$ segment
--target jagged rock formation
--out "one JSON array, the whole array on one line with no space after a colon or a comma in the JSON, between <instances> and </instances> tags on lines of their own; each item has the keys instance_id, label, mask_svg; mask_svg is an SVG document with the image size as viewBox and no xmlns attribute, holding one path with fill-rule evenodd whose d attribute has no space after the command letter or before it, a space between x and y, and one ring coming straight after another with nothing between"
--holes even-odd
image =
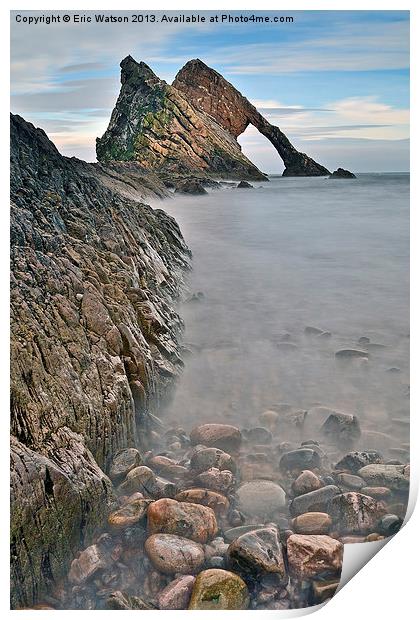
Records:
<instances>
[{"instance_id":1,"label":"jagged rock formation","mask_svg":"<svg viewBox=\"0 0 420 620\"><path fill-rule=\"evenodd\" d=\"M210 116L235 138L242 134L250 123L271 142L279 154L285 165L283 176L324 176L329 174L328 170L303 153L298 152L285 135L278 127L271 125L243 95L219 73L209 67L199 59L188 61L178 73L173 83L174 87L185 95L188 100L194 107Z\"/></svg>"},{"instance_id":2,"label":"jagged rock formation","mask_svg":"<svg viewBox=\"0 0 420 620\"><path fill-rule=\"evenodd\" d=\"M147 439L149 412L163 400L182 367L178 339L182 324L171 303L179 295L183 271L189 266L189 253L175 221L165 213L125 197L166 192L161 182L132 163L106 167L62 157L43 131L17 116L11 116L11 288L12 320L11 332L11 421L12 443L11 481L12 607L30 605L66 571L68 558L89 541L104 519L113 500L111 483L105 474L111 455L121 447L141 444Z\"/></svg>"},{"instance_id":3,"label":"jagged rock formation","mask_svg":"<svg viewBox=\"0 0 420 620\"><path fill-rule=\"evenodd\" d=\"M243 154L237 138L251 123L274 145L285 165L284 176L324 176L329 174L328 170L303 153L298 152L279 128L270 124L247 99L219 74L199 60L191 60L180 70L171 86L159 79L144 62L137 63L130 56L121 61L121 90L107 130L101 139L97 138L97 156L99 161L134 160L161 175L169 174L187 175L193 173L209 174L225 177L264 180L265 176Z\"/></svg>"},{"instance_id":4,"label":"jagged rock formation","mask_svg":"<svg viewBox=\"0 0 420 620\"><path fill-rule=\"evenodd\" d=\"M246 177L257 179L265 179L264 175L244 156L236 140L218 124L207 115L200 112L191 106L186 98L176 89L157 77L145 63L138 63L129 56L121 62L121 90L107 130L102 138L97 139L97 156L99 161L105 162L117 160L128 161L133 160L161 175L187 175L193 172L218 172L221 176Z\"/></svg>"}]
</instances>

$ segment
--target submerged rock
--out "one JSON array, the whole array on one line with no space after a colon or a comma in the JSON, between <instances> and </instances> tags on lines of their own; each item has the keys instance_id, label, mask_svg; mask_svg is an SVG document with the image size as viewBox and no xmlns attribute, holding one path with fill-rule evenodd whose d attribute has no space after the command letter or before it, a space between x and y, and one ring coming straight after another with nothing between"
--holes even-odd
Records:
<instances>
[{"instance_id":1,"label":"submerged rock","mask_svg":"<svg viewBox=\"0 0 420 620\"><path fill-rule=\"evenodd\" d=\"M340 350L335 353L335 357L338 359L348 360L360 358L368 358L369 356L368 352L366 351L354 349L344 349Z\"/></svg>"},{"instance_id":2,"label":"submerged rock","mask_svg":"<svg viewBox=\"0 0 420 620\"><path fill-rule=\"evenodd\" d=\"M222 494L207 489L197 488L192 488L178 493L175 497L176 501L200 504L209 507L215 511L216 515L221 515L226 514L229 509L229 500Z\"/></svg>"},{"instance_id":3,"label":"submerged rock","mask_svg":"<svg viewBox=\"0 0 420 620\"><path fill-rule=\"evenodd\" d=\"M191 431L190 438L193 445L200 444L211 447L216 447L226 451L238 449L241 443L241 434L238 428L226 424L210 423L197 426Z\"/></svg>"},{"instance_id":4,"label":"submerged rock","mask_svg":"<svg viewBox=\"0 0 420 620\"><path fill-rule=\"evenodd\" d=\"M300 448L300 449L287 452L280 458L279 468L285 470L298 470L315 468L314 469L320 468L321 463L321 459L318 452L310 448Z\"/></svg>"},{"instance_id":5,"label":"submerged rock","mask_svg":"<svg viewBox=\"0 0 420 620\"><path fill-rule=\"evenodd\" d=\"M250 575L255 578L258 575L266 573L274 573L280 576L282 580L286 580L286 572L283 557L282 546L275 529L268 527L261 529L255 530L241 535L232 542L228 549L228 553L229 563L232 569L241 573Z\"/></svg>"},{"instance_id":6,"label":"submerged rock","mask_svg":"<svg viewBox=\"0 0 420 620\"><path fill-rule=\"evenodd\" d=\"M336 496L340 494L340 489L334 485L327 485L319 489L296 497L291 502L289 508L290 514L293 516L308 512L329 512L330 501Z\"/></svg>"},{"instance_id":7,"label":"submerged rock","mask_svg":"<svg viewBox=\"0 0 420 620\"><path fill-rule=\"evenodd\" d=\"M236 493L239 510L245 514L251 516L268 516L277 511L283 510L286 505L286 494L282 487L275 483L267 480L254 480L246 482L239 486Z\"/></svg>"},{"instance_id":8,"label":"submerged rock","mask_svg":"<svg viewBox=\"0 0 420 620\"><path fill-rule=\"evenodd\" d=\"M195 581L189 606L189 610L240 610L248 608L250 599L248 589L244 581L237 575L231 572L220 569L210 569L200 572Z\"/></svg>"},{"instance_id":9,"label":"submerged rock","mask_svg":"<svg viewBox=\"0 0 420 620\"><path fill-rule=\"evenodd\" d=\"M218 528L215 513L211 508L194 503L182 502L167 498L163 498L151 504L148 508L147 517L148 530L150 534L161 533L174 534L188 538L197 542L204 543L215 536Z\"/></svg>"},{"instance_id":10,"label":"submerged rock","mask_svg":"<svg viewBox=\"0 0 420 620\"><path fill-rule=\"evenodd\" d=\"M81 552L78 558L74 559L71 564L70 570L68 576L70 582L78 585L82 584L94 576L97 571L106 568L107 564L108 564L107 559L103 552L97 545L91 545Z\"/></svg>"},{"instance_id":11,"label":"submerged rock","mask_svg":"<svg viewBox=\"0 0 420 620\"><path fill-rule=\"evenodd\" d=\"M138 450L134 448L128 448L118 452L114 457L112 461L109 473L109 476L114 483L117 484L121 482L131 470L138 466L142 465L142 459Z\"/></svg>"},{"instance_id":12,"label":"submerged rock","mask_svg":"<svg viewBox=\"0 0 420 620\"><path fill-rule=\"evenodd\" d=\"M300 474L294 481L292 484L292 490L295 496L302 495L321 488L323 484L319 478L315 473L310 470L303 470Z\"/></svg>"},{"instance_id":13,"label":"submerged rock","mask_svg":"<svg viewBox=\"0 0 420 620\"><path fill-rule=\"evenodd\" d=\"M291 525L295 532L299 534L327 534L331 528L332 524L332 520L329 514L321 512L309 512L300 515L292 520Z\"/></svg>"},{"instance_id":14,"label":"submerged rock","mask_svg":"<svg viewBox=\"0 0 420 620\"><path fill-rule=\"evenodd\" d=\"M157 601L160 610L183 610L187 609L195 580L195 577L191 575L187 575L180 577L169 583L167 587L159 593Z\"/></svg>"},{"instance_id":15,"label":"submerged rock","mask_svg":"<svg viewBox=\"0 0 420 620\"><path fill-rule=\"evenodd\" d=\"M178 184L175 190L176 193L190 194L195 195L199 195L208 194L201 182L195 179L186 179Z\"/></svg>"},{"instance_id":16,"label":"submerged rock","mask_svg":"<svg viewBox=\"0 0 420 620\"><path fill-rule=\"evenodd\" d=\"M383 486L395 490L407 491L409 487L409 471L408 466L403 465L375 464L371 464L361 468L358 472L358 475L364 479L368 485L375 486Z\"/></svg>"},{"instance_id":17,"label":"submerged rock","mask_svg":"<svg viewBox=\"0 0 420 620\"><path fill-rule=\"evenodd\" d=\"M153 534L145 541L145 550L150 560L155 568L165 574L173 574L177 573L186 574L195 574L200 569L204 562L204 551L202 545L191 540L177 535L167 534Z\"/></svg>"},{"instance_id":18,"label":"submerged rock","mask_svg":"<svg viewBox=\"0 0 420 620\"><path fill-rule=\"evenodd\" d=\"M253 187L249 182L245 181L241 181L237 186L238 189L247 188L253 188Z\"/></svg>"},{"instance_id":19,"label":"submerged rock","mask_svg":"<svg viewBox=\"0 0 420 620\"><path fill-rule=\"evenodd\" d=\"M342 543L328 536L320 535L305 535L293 534L287 540L287 556L289 568L291 575L298 579L303 579L312 578L322 574L335 573L340 573L342 565L343 553L344 548Z\"/></svg>"},{"instance_id":20,"label":"submerged rock","mask_svg":"<svg viewBox=\"0 0 420 620\"><path fill-rule=\"evenodd\" d=\"M330 503L330 513L336 526L341 532L350 534L366 533L373 531L380 518L385 514L386 510L384 504L375 500L371 497L355 492L349 492L335 496Z\"/></svg>"},{"instance_id":21,"label":"submerged rock","mask_svg":"<svg viewBox=\"0 0 420 620\"><path fill-rule=\"evenodd\" d=\"M327 419L322 426L321 431L322 433L336 443L347 445L351 444L356 441L361 437L361 433L358 416L334 412Z\"/></svg>"},{"instance_id":22,"label":"submerged rock","mask_svg":"<svg viewBox=\"0 0 420 620\"><path fill-rule=\"evenodd\" d=\"M331 179L353 179L357 178L355 174L349 171L342 168L338 168L337 170L333 171L333 173L328 177Z\"/></svg>"},{"instance_id":23,"label":"submerged rock","mask_svg":"<svg viewBox=\"0 0 420 620\"><path fill-rule=\"evenodd\" d=\"M340 470L348 470L353 473L357 473L360 469L366 465L383 463L383 458L379 452L375 451L370 451L362 452L358 451L354 451L347 454L336 464L335 469Z\"/></svg>"},{"instance_id":24,"label":"submerged rock","mask_svg":"<svg viewBox=\"0 0 420 620\"><path fill-rule=\"evenodd\" d=\"M227 453L217 448L201 448L191 456L190 465L191 469L195 472L200 473L212 468L216 468L220 470L228 470L234 473L236 472L236 464L233 458Z\"/></svg>"}]
</instances>

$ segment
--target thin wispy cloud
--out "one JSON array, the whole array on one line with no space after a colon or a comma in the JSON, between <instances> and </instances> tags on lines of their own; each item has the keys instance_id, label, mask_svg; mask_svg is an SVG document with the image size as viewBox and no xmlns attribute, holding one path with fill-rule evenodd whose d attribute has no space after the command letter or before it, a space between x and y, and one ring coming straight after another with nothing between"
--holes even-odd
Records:
<instances>
[{"instance_id":1,"label":"thin wispy cloud","mask_svg":"<svg viewBox=\"0 0 420 620\"><path fill-rule=\"evenodd\" d=\"M330 143L337 148L335 165L345 159L352 168L362 160L354 155L355 139L372 160L369 170L377 169L383 158L380 143L388 152L389 167L400 166L409 130L408 97L409 31L408 12L385 11L367 12L294 12L295 22L286 26L262 25L224 26L168 24L100 24L39 26L35 28L15 24L11 14L11 94L12 110L45 129L63 153L95 160L95 139L105 131L119 90L119 61L128 54L149 64L158 76L171 82L179 68L189 59L198 57L227 77L274 124L279 125L296 144L323 162L323 153L330 157ZM240 139L249 156L258 163L259 153L269 154L272 169L279 164L278 156L263 137L254 138L251 129Z\"/></svg>"}]
</instances>

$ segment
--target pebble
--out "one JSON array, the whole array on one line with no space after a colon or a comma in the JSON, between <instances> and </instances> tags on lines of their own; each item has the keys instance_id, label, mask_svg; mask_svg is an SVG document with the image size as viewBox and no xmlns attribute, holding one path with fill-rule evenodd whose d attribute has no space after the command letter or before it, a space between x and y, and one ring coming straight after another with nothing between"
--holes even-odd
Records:
<instances>
[{"instance_id":1,"label":"pebble","mask_svg":"<svg viewBox=\"0 0 420 620\"><path fill-rule=\"evenodd\" d=\"M224 533L224 537L227 542L232 542L242 535L249 532L265 528L267 526L264 524L251 524L247 525L243 525L228 529Z\"/></svg>"},{"instance_id":2,"label":"pebble","mask_svg":"<svg viewBox=\"0 0 420 620\"><path fill-rule=\"evenodd\" d=\"M338 359L343 359L348 360L360 358L368 358L369 356L368 352L363 350L353 349L343 349L341 350L340 350L335 353L335 357Z\"/></svg>"},{"instance_id":3,"label":"pebble","mask_svg":"<svg viewBox=\"0 0 420 620\"><path fill-rule=\"evenodd\" d=\"M262 423L268 427L271 431L274 431L279 420L279 413L273 410L267 410L263 412L262 412L259 417L261 422Z\"/></svg>"},{"instance_id":4,"label":"pebble","mask_svg":"<svg viewBox=\"0 0 420 620\"><path fill-rule=\"evenodd\" d=\"M360 491L362 494L370 496L376 499L383 500L388 499L391 495L391 490L386 487L362 487Z\"/></svg>"},{"instance_id":5,"label":"pebble","mask_svg":"<svg viewBox=\"0 0 420 620\"><path fill-rule=\"evenodd\" d=\"M236 465L234 459L227 453L217 448L200 448L199 450L192 454L190 461L190 468L196 472L199 473L203 472L211 468L215 468L221 470L228 470L235 474L236 470Z\"/></svg>"},{"instance_id":6,"label":"pebble","mask_svg":"<svg viewBox=\"0 0 420 620\"><path fill-rule=\"evenodd\" d=\"M155 474L148 466L138 466L128 472L124 481L120 485L118 489L121 493L130 494L138 491L148 495L153 488L155 483Z\"/></svg>"},{"instance_id":7,"label":"pebble","mask_svg":"<svg viewBox=\"0 0 420 620\"><path fill-rule=\"evenodd\" d=\"M282 580L287 580L286 572L283 558L282 547L276 529L268 527L261 529L251 531L240 536L231 543L228 549L228 554L229 564L232 569L243 574L254 576L267 573L274 573L279 575Z\"/></svg>"},{"instance_id":8,"label":"pebble","mask_svg":"<svg viewBox=\"0 0 420 620\"><path fill-rule=\"evenodd\" d=\"M398 465L373 464L362 467L358 472L358 475L364 479L368 486L384 486L396 491L408 490L409 486L409 469L404 465Z\"/></svg>"},{"instance_id":9,"label":"pebble","mask_svg":"<svg viewBox=\"0 0 420 620\"><path fill-rule=\"evenodd\" d=\"M195 579L194 575L185 575L170 582L159 594L157 598L158 608L161 610L187 610Z\"/></svg>"},{"instance_id":10,"label":"pebble","mask_svg":"<svg viewBox=\"0 0 420 620\"><path fill-rule=\"evenodd\" d=\"M292 490L295 496L304 494L321 488L323 484L317 475L310 470L304 470L294 481L292 484Z\"/></svg>"},{"instance_id":11,"label":"pebble","mask_svg":"<svg viewBox=\"0 0 420 620\"><path fill-rule=\"evenodd\" d=\"M263 427L255 427L246 431L246 437L247 441L253 444L266 445L271 443L273 438L270 431Z\"/></svg>"},{"instance_id":12,"label":"pebble","mask_svg":"<svg viewBox=\"0 0 420 620\"><path fill-rule=\"evenodd\" d=\"M215 536L218 528L216 517L214 512L211 508L194 503L182 502L167 498L163 498L151 504L148 509L147 514L147 520L148 530L150 534L161 533L174 534L188 538L197 542L204 543Z\"/></svg>"},{"instance_id":13,"label":"pebble","mask_svg":"<svg viewBox=\"0 0 420 620\"><path fill-rule=\"evenodd\" d=\"M265 480L253 480L244 483L239 486L236 493L237 499L237 506L240 511L249 516L268 516L277 511L282 511L286 505L286 494L282 487L273 482Z\"/></svg>"},{"instance_id":14,"label":"pebble","mask_svg":"<svg viewBox=\"0 0 420 620\"><path fill-rule=\"evenodd\" d=\"M217 492L206 489L198 488L193 488L180 492L175 496L175 500L182 502L186 502L200 504L209 507L215 511L216 515L225 515L229 509L229 500L223 495Z\"/></svg>"},{"instance_id":15,"label":"pebble","mask_svg":"<svg viewBox=\"0 0 420 620\"><path fill-rule=\"evenodd\" d=\"M128 448L118 452L113 458L109 472L109 476L114 484L118 484L125 478L129 471L142 464L142 459L138 450L134 448Z\"/></svg>"},{"instance_id":16,"label":"pebble","mask_svg":"<svg viewBox=\"0 0 420 620\"><path fill-rule=\"evenodd\" d=\"M368 533L374 529L379 519L383 516L386 511L384 504L371 497L355 492L348 492L336 496L332 500L330 506L330 513L336 526L340 532L352 534L364 533Z\"/></svg>"},{"instance_id":17,"label":"pebble","mask_svg":"<svg viewBox=\"0 0 420 620\"><path fill-rule=\"evenodd\" d=\"M153 534L145 541L145 550L148 557L156 569L165 574L195 574L202 566L204 562L204 551L202 545L183 537L170 534Z\"/></svg>"},{"instance_id":18,"label":"pebble","mask_svg":"<svg viewBox=\"0 0 420 620\"><path fill-rule=\"evenodd\" d=\"M205 424L196 427L191 431L190 438L192 444L202 444L211 447L216 447L227 451L232 450L236 451L240 446L242 438L239 429L233 426L224 424Z\"/></svg>"},{"instance_id":19,"label":"pebble","mask_svg":"<svg viewBox=\"0 0 420 620\"><path fill-rule=\"evenodd\" d=\"M317 490L295 497L291 502L289 507L290 515L295 516L308 512L327 512L331 501L335 496L340 494L340 491L338 487L334 485L328 485Z\"/></svg>"},{"instance_id":20,"label":"pebble","mask_svg":"<svg viewBox=\"0 0 420 620\"><path fill-rule=\"evenodd\" d=\"M385 536L391 536L397 533L400 529L402 527L403 521L401 518L396 515L392 514L385 514L380 520L377 527L378 531Z\"/></svg>"},{"instance_id":21,"label":"pebble","mask_svg":"<svg viewBox=\"0 0 420 620\"><path fill-rule=\"evenodd\" d=\"M220 470L216 468L211 468L199 474L196 478L197 483L212 490L223 493L227 493L231 489L235 482L235 478L231 471L227 470Z\"/></svg>"},{"instance_id":22,"label":"pebble","mask_svg":"<svg viewBox=\"0 0 420 620\"><path fill-rule=\"evenodd\" d=\"M198 574L194 584L189 606L189 610L240 610L247 609L250 601L248 589L244 581L237 575L229 571L218 569L208 569Z\"/></svg>"},{"instance_id":23,"label":"pebble","mask_svg":"<svg viewBox=\"0 0 420 620\"><path fill-rule=\"evenodd\" d=\"M172 459L160 455L152 457L148 460L147 465L155 472L171 480L176 480L184 478L188 472L187 468L182 466L178 464Z\"/></svg>"},{"instance_id":24,"label":"pebble","mask_svg":"<svg viewBox=\"0 0 420 620\"><path fill-rule=\"evenodd\" d=\"M111 513L108 518L108 522L111 527L116 530L125 528L133 525L139 522L146 514L148 507L152 500L144 499L136 499L128 503L118 510Z\"/></svg>"},{"instance_id":25,"label":"pebble","mask_svg":"<svg viewBox=\"0 0 420 620\"><path fill-rule=\"evenodd\" d=\"M378 464L383 463L383 458L379 452L375 451L362 452L360 451L354 451L347 454L336 464L335 468L338 470L347 470L353 473L357 472L363 467L367 465L374 464Z\"/></svg>"},{"instance_id":26,"label":"pebble","mask_svg":"<svg viewBox=\"0 0 420 620\"><path fill-rule=\"evenodd\" d=\"M95 575L98 570L106 568L107 564L106 557L105 555L98 546L94 544L88 547L80 553L79 557L72 561L68 577L71 583L79 585L84 583Z\"/></svg>"},{"instance_id":27,"label":"pebble","mask_svg":"<svg viewBox=\"0 0 420 620\"><path fill-rule=\"evenodd\" d=\"M299 534L327 534L332 526L332 519L327 513L319 512L308 512L300 515L292 520L291 524L294 531Z\"/></svg>"},{"instance_id":28,"label":"pebble","mask_svg":"<svg viewBox=\"0 0 420 620\"><path fill-rule=\"evenodd\" d=\"M341 572L343 553L343 544L340 542L328 536L322 535L310 535L292 534L287 541L287 555L288 563L291 575L298 579L302 579L313 578L320 574L331 573L335 574Z\"/></svg>"},{"instance_id":29,"label":"pebble","mask_svg":"<svg viewBox=\"0 0 420 620\"><path fill-rule=\"evenodd\" d=\"M321 428L321 432L334 443L345 445L350 445L361 437L360 425L357 416L341 413L333 412L325 421Z\"/></svg>"},{"instance_id":30,"label":"pebble","mask_svg":"<svg viewBox=\"0 0 420 620\"><path fill-rule=\"evenodd\" d=\"M313 449L309 448L299 448L299 449L290 451L283 454L280 459L279 465L280 469L289 471L307 469L316 469L320 467L321 463L321 459L319 453Z\"/></svg>"},{"instance_id":31,"label":"pebble","mask_svg":"<svg viewBox=\"0 0 420 620\"><path fill-rule=\"evenodd\" d=\"M336 476L337 483L344 486L355 490L359 490L363 487L365 483L363 479L358 476L350 474L345 473L341 473Z\"/></svg>"}]
</instances>

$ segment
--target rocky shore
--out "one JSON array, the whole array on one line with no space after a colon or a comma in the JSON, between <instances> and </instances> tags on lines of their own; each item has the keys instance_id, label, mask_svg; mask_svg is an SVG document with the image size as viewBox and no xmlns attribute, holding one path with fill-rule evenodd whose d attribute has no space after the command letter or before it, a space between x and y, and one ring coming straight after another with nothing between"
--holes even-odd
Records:
<instances>
[{"instance_id":1,"label":"rocky shore","mask_svg":"<svg viewBox=\"0 0 420 620\"><path fill-rule=\"evenodd\" d=\"M243 430L231 425L210 423L197 426L188 433L184 428L163 426L150 437L149 450L142 452L134 448L126 448L115 453L108 470L116 496L109 510L107 526L91 545L82 547L72 562L67 578L56 586L40 604L43 608L64 609L285 609L306 607L326 601L334 594L340 579L344 544L379 540L397 533L404 517L409 485L409 466L386 459L377 451L344 450L360 441L360 430L355 417L331 411L310 411L306 414L317 418L319 440L298 441L304 434L297 412L279 408L261 412L258 426ZM296 438L288 443L281 440L285 435Z\"/></svg>"},{"instance_id":2,"label":"rocky shore","mask_svg":"<svg viewBox=\"0 0 420 620\"><path fill-rule=\"evenodd\" d=\"M142 202L144 197L167 195L164 183L135 163L91 164L61 156L44 132L17 116L11 116L11 461L11 541L12 607L23 607L38 601L67 570L68 560L102 528L114 496L113 486L104 472L116 450L132 445L148 447L148 434L154 427L153 413L163 404L183 366L180 341L183 323L173 307L182 290L183 273L190 267L190 253L175 221L161 210L153 210Z\"/></svg>"}]
</instances>

